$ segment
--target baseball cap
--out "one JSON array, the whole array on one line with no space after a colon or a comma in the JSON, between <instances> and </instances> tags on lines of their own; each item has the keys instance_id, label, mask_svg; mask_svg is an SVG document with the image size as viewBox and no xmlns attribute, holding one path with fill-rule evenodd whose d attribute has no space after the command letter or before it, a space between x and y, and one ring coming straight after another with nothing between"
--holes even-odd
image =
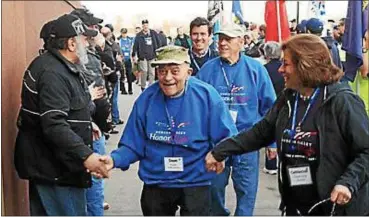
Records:
<instances>
[{"instance_id":1,"label":"baseball cap","mask_svg":"<svg viewBox=\"0 0 369 217\"><path fill-rule=\"evenodd\" d=\"M81 18L82 22L88 26L90 26L99 24L103 22L103 19L102 19L95 17L94 16L89 10L82 8L77 8L71 12L71 14L77 16L80 20Z\"/></svg>"},{"instance_id":2,"label":"baseball cap","mask_svg":"<svg viewBox=\"0 0 369 217\"><path fill-rule=\"evenodd\" d=\"M122 28L121 31L121 33L127 33L128 32L127 28Z\"/></svg>"},{"instance_id":3,"label":"baseball cap","mask_svg":"<svg viewBox=\"0 0 369 217\"><path fill-rule=\"evenodd\" d=\"M65 14L55 20L52 27L50 37L57 38L68 38L73 37L78 35L82 35L95 37L98 33L97 31L92 30L88 29L78 17L70 14Z\"/></svg>"},{"instance_id":4,"label":"baseball cap","mask_svg":"<svg viewBox=\"0 0 369 217\"><path fill-rule=\"evenodd\" d=\"M53 20L49 21L42 26L40 33L40 38L46 40L50 37L50 34L55 21L56 20Z\"/></svg>"},{"instance_id":5,"label":"baseball cap","mask_svg":"<svg viewBox=\"0 0 369 217\"><path fill-rule=\"evenodd\" d=\"M188 50L180 46L170 45L159 48L159 49L156 50L157 54L156 60L151 63L151 66L154 67L159 65L174 64L181 64L186 63L190 64L190 58L188 54Z\"/></svg>"},{"instance_id":6,"label":"baseball cap","mask_svg":"<svg viewBox=\"0 0 369 217\"><path fill-rule=\"evenodd\" d=\"M150 22L146 19L144 19L143 21L142 19L142 24L148 24Z\"/></svg>"},{"instance_id":7,"label":"baseball cap","mask_svg":"<svg viewBox=\"0 0 369 217\"><path fill-rule=\"evenodd\" d=\"M227 24L223 26L221 26L220 30L214 34L223 34L228 36L232 38L239 37L243 37L245 34L245 30L239 25L231 23L232 24Z\"/></svg>"},{"instance_id":8,"label":"baseball cap","mask_svg":"<svg viewBox=\"0 0 369 217\"><path fill-rule=\"evenodd\" d=\"M312 33L321 33L323 31L324 27L323 22L316 18L312 18L308 20L306 24L306 29L310 31Z\"/></svg>"}]
</instances>

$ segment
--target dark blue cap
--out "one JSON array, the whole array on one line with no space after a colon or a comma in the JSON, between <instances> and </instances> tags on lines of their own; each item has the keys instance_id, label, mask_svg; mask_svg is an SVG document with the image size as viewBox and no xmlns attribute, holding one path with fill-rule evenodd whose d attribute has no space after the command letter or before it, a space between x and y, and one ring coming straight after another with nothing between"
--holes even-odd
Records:
<instances>
[{"instance_id":1,"label":"dark blue cap","mask_svg":"<svg viewBox=\"0 0 369 217\"><path fill-rule=\"evenodd\" d=\"M314 34L315 33L322 33L323 29L324 29L324 25L322 21L316 18L312 18L308 20L306 24L306 29L310 31L310 32Z\"/></svg>"}]
</instances>

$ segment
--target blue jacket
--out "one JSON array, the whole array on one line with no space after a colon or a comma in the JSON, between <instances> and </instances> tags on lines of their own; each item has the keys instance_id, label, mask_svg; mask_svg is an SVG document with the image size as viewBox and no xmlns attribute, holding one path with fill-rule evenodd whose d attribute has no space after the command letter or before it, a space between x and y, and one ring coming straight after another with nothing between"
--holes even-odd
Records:
<instances>
[{"instance_id":1,"label":"blue jacket","mask_svg":"<svg viewBox=\"0 0 369 217\"><path fill-rule=\"evenodd\" d=\"M131 52L134 41L134 40L135 39L128 36L125 38L120 37L119 40L119 44L122 51L123 57L124 55L124 60L126 61L130 60Z\"/></svg>"},{"instance_id":2,"label":"blue jacket","mask_svg":"<svg viewBox=\"0 0 369 217\"><path fill-rule=\"evenodd\" d=\"M238 62L231 66L219 57L206 62L197 75L198 78L203 81L212 85L219 93L228 106L230 110L234 110L238 112L236 123L237 129L241 131L249 129L261 119L273 105L276 98L276 95L272 83L264 66L256 60L241 54ZM227 85L221 65L222 64L228 80L231 87Z\"/></svg>"},{"instance_id":3,"label":"blue jacket","mask_svg":"<svg viewBox=\"0 0 369 217\"><path fill-rule=\"evenodd\" d=\"M186 187L210 185L215 173L206 171L205 164L205 155L221 140L237 133L236 125L235 126L224 102L214 88L207 84L191 76L187 82L185 93L180 98L169 99L164 96L160 88L158 83L154 83L141 94L135 103L120 141L117 150L113 151L111 155L114 161L115 167L127 170L130 164L140 160L138 175L145 184L152 185L157 185L161 187ZM173 172L165 171L164 160L165 157L183 157L184 172ZM173 117L175 125L172 132L170 129L172 124L168 119Z\"/></svg>"}]
</instances>

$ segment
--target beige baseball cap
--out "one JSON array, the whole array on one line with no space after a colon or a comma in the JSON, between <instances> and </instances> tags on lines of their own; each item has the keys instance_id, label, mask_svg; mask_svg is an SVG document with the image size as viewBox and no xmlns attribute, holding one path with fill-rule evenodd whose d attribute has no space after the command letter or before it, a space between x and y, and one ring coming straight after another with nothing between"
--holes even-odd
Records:
<instances>
[{"instance_id":1,"label":"beige baseball cap","mask_svg":"<svg viewBox=\"0 0 369 217\"><path fill-rule=\"evenodd\" d=\"M190 64L190 58L188 54L188 50L184 48L179 46L169 45L170 46L165 46L156 50L157 54L157 55L156 59L150 65L154 67L158 65L173 64L181 64L186 63Z\"/></svg>"},{"instance_id":2,"label":"beige baseball cap","mask_svg":"<svg viewBox=\"0 0 369 217\"><path fill-rule=\"evenodd\" d=\"M223 34L228 36L229 37L233 38L238 37L242 37L244 36L246 32L244 28L239 25L232 23L228 24L223 25L225 26L221 26L220 30L215 33L216 34Z\"/></svg>"}]
</instances>

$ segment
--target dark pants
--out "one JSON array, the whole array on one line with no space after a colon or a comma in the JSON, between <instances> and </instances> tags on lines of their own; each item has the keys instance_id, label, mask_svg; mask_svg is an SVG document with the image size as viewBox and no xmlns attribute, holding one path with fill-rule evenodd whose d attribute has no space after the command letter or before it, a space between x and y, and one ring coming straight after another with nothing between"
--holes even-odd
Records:
<instances>
[{"instance_id":1,"label":"dark pants","mask_svg":"<svg viewBox=\"0 0 369 217\"><path fill-rule=\"evenodd\" d=\"M86 196L85 194L86 190L82 188L65 187L54 185L35 184L29 181L29 183L30 214L33 216L87 216L86 207Z\"/></svg>"},{"instance_id":2,"label":"dark pants","mask_svg":"<svg viewBox=\"0 0 369 217\"><path fill-rule=\"evenodd\" d=\"M141 205L142 211L144 216L174 216L179 206L180 208L180 216L206 216L210 215L210 207L211 203L210 196L210 186L191 187L183 188L161 188L156 186L144 185L142 192L141 199Z\"/></svg>"},{"instance_id":3,"label":"dark pants","mask_svg":"<svg viewBox=\"0 0 369 217\"><path fill-rule=\"evenodd\" d=\"M132 71L132 64L130 60L127 60L124 62L125 66L125 72L127 80L128 86L128 92L132 93L132 83L134 82L135 78ZM124 82L124 76L121 76L120 83L120 89L122 93L126 93L126 90Z\"/></svg>"}]
</instances>

